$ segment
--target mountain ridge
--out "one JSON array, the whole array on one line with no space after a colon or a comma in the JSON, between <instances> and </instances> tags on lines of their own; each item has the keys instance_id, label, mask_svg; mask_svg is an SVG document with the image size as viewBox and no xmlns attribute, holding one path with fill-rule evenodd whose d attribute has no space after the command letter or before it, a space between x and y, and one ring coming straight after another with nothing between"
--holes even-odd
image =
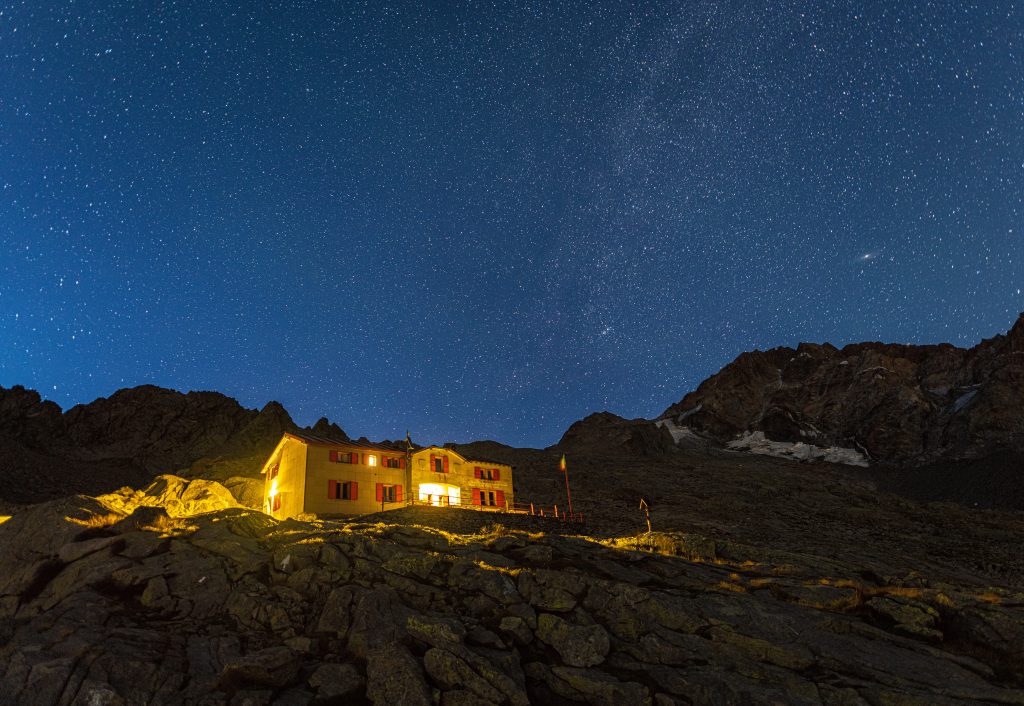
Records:
<instances>
[{"instance_id":1,"label":"mountain ridge","mask_svg":"<svg viewBox=\"0 0 1024 706\"><path fill-rule=\"evenodd\" d=\"M971 348L959 348L948 343L920 345L871 342L850 344L839 349L829 344L800 343L796 348L784 347L743 353L658 416L724 444L748 433L761 432L774 441L861 448L876 462L915 465L946 459L973 459L1001 449L1024 450L1024 427L1017 419L1024 408L1024 314L1007 333L985 339Z\"/></svg>"},{"instance_id":2,"label":"mountain ridge","mask_svg":"<svg viewBox=\"0 0 1024 706\"><path fill-rule=\"evenodd\" d=\"M994 507L1024 507L1024 480L1002 467L1024 459L1024 352L1024 315L1006 332L965 349L947 343L922 345L869 342L837 346L809 343L745 352L653 420L623 418L608 412L595 412L569 426L557 443L545 449L518 449L490 439L450 445L485 457L499 457L513 465L564 452L577 457L626 456L656 460L686 449L708 454L736 444L737 437L759 433L772 442L854 448L870 458L879 487L926 500L948 499ZM66 410L32 390L17 385L0 389L0 501L22 504L76 493L104 493L124 485L141 485L162 472L223 481L236 476L253 478L283 432L302 430L334 438L349 438L342 428L323 417L311 427L299 427L280 403L271 400L260 409L246 408L229 396L213 391L181 392L148 384L125 389Z\"/></svg>"}]
</instances>

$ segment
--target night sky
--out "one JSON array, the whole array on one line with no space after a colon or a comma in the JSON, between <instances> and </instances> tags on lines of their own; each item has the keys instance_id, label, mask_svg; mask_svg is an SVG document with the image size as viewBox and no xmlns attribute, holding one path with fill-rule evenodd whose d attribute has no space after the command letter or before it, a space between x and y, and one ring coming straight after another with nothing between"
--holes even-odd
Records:
<instances>
[{"instance_id":1,"label":"night sky","mask_svg":"<svg viewBox=\"0 0 1024 706\"><path fill-rule=\"evenodd\" d=\"M325 414L351 434L438 442L490 438L519 446L553 444L569 423L595 410L652 418L744 350L813 341L975 342L1008 329L1024 306L1024 11L1011 2L514 2L388 5L382 2L25 2L0 4L0 384L30 386L65 407L143 383L223 392L254 408L279 399L302 425Z\"/></svg>"}]
</instances>

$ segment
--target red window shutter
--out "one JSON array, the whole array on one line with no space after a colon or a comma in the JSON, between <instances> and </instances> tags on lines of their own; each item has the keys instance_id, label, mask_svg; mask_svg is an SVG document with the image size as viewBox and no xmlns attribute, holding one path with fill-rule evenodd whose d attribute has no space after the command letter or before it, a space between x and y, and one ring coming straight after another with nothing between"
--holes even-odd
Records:
<instances>
[{"instance_id":1,"label":"red window shutter","mask_svg":"<svg viewBox=\"0 0 1024 706\"><path fill-rule=\"evenodd\" d=\"M472 491L472 505L481 505L481 493L480 489L474 488Z\"/></svg>"},{"instance_id":2,"label":"red window shutter","mask_svg":"<svg viewBox=\"0 0 1024 706\"><path fill-rule=\"evenodd\" d=\"M337 481L333 480L328 480L328 499L335 499L337 495L336 489Z\"/></svg>"},{"instance_id":3,"label":"red window shutter","mask_svg":"<svg viewBox=\"0 0 1024 706\"><path fill-rule=\"evenodd\" d=\"M493 480L497 481L500 480L500 469L494 469L493 474Z\"/></svg>"},{"instance_id":4,"label":"red window shutter","mask_svg":"<svg viewBox=\"0 0 1024 706\"><path fill-rule=\"evenodd\" d=\"M350 500L358 500L358 483L353 480L350 484Z\"/></svg>"},{"instance_id":5,"label":"red window shutter","mask_svg":"<svg viewBox=\"0 0 1024 706\"><path fill-rule=\"evenodd\" d=\"M436 469L436 456L431 454L430 459L430 467L431 471L435 471Z\"/></svg>"},{"instance_id":6,"label":"red window shutter","mask_svg":"<svg viewBox=\"0 0 1024 706\"><path fill-rule=\"evenodd\" d=\"M505 501L504 492L501 490L497 490L495 494L496 498L496 502L497 506L501 507L505 507Z\"/></svg>"},{"instance_id":7,"label":"red window shutter","mask_svg":"<svg viewBox=\"0 0 1024 706\"><path fill-rule=\"evenodd\" d=\"M273 500L272 511L278 511L281 506L281 495L276 495Z\"/></svg>"},{"instance_id":8,"label":"red window shutter","mask_svg":"<svg viewBox=\"0 0 1024 706\"><path fill-rule=\"evenodd\" d=\"M329 453L329 458L331 462L337 462L338 460L338 452L335 450L330 450Z\"/></svg>"},{"instance_id":9,"label":"red window shutter","mask_svg":"<svg viewBox=\"0 0 1024 706\"><path fill-rule=\"evenodd\" d=\"M378 503L382 502L383 494L383 483L376 483L376 500Z\"/></svg>"},{"instance_id":10,"label":"red window shutter","mask_svg":"<svg viewBox=\"0 0 1024 706\"><path fill-rule=\"evenodd\" d=\"M403 469L406 467L405 464L405 459L400 457L399 462L399 468Z\"/></svg>"},{"instance_id":11,"label":"red window shutter","mask_svg":"<svg viewBox=\"0 0 1024 706\"><path fill-rule=\"evenodd\" d=\"M401 503L403 498L402 493L402 485L395 485L395 502Z\"/></svg>"},{"instance_id":12,"label":"red window shutter","mask_svg":"<svg viewBox=\"0 0 1024 706\"><path fill-rule=\"evenodd\" d=\"M443 472L448 474L449 470L449 459L446 455L443 458Z\"/></svg>"},{"instance_id":13,"label":"red window shutter","mask_svg":"<svg viewBox=\"0 0 1024 706\"><path fill-rule=\"evenodd\" d=\"M477 478L481 478L482 476L482 469L478 466L474 468L474 477Z\"/></svg>"}]
</instances>

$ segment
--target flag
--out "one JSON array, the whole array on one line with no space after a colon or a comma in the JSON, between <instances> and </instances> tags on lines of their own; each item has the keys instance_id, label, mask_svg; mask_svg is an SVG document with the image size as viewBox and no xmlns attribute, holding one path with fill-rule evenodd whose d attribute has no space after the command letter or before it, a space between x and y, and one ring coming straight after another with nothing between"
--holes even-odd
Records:
<instances>
[{"instance_id":1,"label":"flag","mask_svg":"<svg viewBox=\"0 0 1024 706\"><path fill-rule=\"evenodd\" d=\"M563 454L561 458L559 466L559 470L564 473L564 471L565 473L567 468L565 455Z\"/></svg>"}]
</instances>

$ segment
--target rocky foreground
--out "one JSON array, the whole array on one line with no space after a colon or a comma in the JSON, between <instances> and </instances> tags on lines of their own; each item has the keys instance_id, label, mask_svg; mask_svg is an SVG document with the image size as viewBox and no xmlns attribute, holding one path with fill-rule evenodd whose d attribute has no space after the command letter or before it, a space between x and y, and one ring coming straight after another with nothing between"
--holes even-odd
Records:
<instances>
[{"instance_id":1,"label":"rocky foreground","mask_svg":"<svg viewBox=\"0 0 1024 706\"><path fill-rule=\"evenodd\" d=\"M0 527L0 702L14 704L557 704L1024 704L1024 595L1019 586L967 582L911 571L895 575L859 560L764 548L683 531L596 539L560 534L561 525L525 525L523 530L493 525L461 535L426 525L452 528L486 521L479 512L425 508L392 515L400 524L275 520L240 506L219 484L162 477L147 490L51 501L19 512Z\"/></svg>"}]
</instances>

